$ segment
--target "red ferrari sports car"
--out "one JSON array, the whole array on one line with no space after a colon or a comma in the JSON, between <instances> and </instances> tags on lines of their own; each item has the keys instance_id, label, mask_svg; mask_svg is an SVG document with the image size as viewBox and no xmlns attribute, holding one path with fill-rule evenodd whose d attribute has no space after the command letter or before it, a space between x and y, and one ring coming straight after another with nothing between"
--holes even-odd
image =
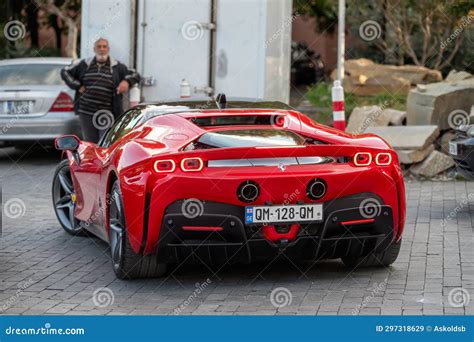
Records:
<instances>
[{"instance_id":1,"label":"red ferrari sports car","mask_svg":"<svg viewBox=\"0 0 474 342\"><path fill-rule=\"evenodd\" d=\"M226 101L225 95L215 99L161 102L136 106L117 118L98 144L82 141L71 135L58 138L55 143L58 150L66 151L67 157L57 166L52 187L53 202L58 221L68 233L76 235L90 232L109 243L114 272L120 278L163 276L167 267L190 260L222 264L283 257L300 260L317 260L323 258L340 258L348 266L388 266L398 257L405 220L405 194L402 174L396 154L384 140L372 134L352 135L319 124L282 103L240 99Z\"/></svg>"}]
</instances>

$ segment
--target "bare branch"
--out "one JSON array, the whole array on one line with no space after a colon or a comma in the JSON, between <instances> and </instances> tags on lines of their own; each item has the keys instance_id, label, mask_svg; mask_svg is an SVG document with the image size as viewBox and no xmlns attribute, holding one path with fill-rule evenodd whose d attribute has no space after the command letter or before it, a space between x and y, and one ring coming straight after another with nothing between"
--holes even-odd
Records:
<instances>
[{"instance_id":1,"label":"bare branch","mask_svg":"<svg viewBox=\"0 0 474 342\"><path fill-rule=\"evenodd\" d=\"M463 38L463 34L462 36L461 34L456 37L456 41L453 49L449 55L440 66L440 70L441 69L445 67L450 64L452 60L458 51L461 45ZM442 55L442 50L440 54Z\"/></svg>"}]
</instances>

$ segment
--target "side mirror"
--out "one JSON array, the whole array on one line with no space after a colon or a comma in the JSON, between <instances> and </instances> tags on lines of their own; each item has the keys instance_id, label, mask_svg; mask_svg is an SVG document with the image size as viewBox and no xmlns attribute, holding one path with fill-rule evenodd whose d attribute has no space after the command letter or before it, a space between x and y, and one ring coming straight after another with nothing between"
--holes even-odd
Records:
<instances>
[{"instance_id":1,"label":"side mirror","mask_svg":"<svg viewBox=\"0 0 474 342\"><path fill-rule=\"evenodd\" d=\"M55 139L54 145L57 150L66 151L71 151L74 159L77 165L80 165L80 159L78 151L77 153L78 146L79 148L80 141L78 137L74 135L65 135Z\"/></svg>"},{"instance_id":2,"label":"side mirror","mask_svg":"<svg viewBox=\"0 0 474 342\"><path fill-rule=\"evenodd\" d=\"M66 150L74 152L78 149L80 141L75 135L66 135L55 139L55 148L62 151Z\"/></svg>"}]
</instances>

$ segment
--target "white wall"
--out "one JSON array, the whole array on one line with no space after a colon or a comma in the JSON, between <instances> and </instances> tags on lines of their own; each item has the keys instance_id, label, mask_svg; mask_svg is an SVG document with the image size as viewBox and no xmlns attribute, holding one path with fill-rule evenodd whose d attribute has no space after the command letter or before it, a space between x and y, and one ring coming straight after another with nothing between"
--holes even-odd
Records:
<instances>
[{"instance_id":1,"label":"white wall","mask_svg":"<svg viewBox=\"0 0 474 342\"><path fill-rule=\"evenodd\" d=\"M82 0L81 46L81 58L94 56L93 49L94 42L101 37L108 39L111 47L111 56L128 65L132 59L131 28L132 4L133 0Z\"/></svg>"}]
</instances>

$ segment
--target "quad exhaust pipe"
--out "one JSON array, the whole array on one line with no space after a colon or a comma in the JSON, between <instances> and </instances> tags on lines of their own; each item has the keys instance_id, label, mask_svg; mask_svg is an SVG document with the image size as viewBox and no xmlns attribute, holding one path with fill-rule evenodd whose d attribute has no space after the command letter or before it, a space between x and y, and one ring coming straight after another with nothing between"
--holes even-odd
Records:
<instances>
[{"instance_id":1,"label":"quad exhaust pipe","mask_svg":"<svg viewBox=\"0 0 474 342\"><path fill-rule=\"evenodd\" d=\"M245 203L250 203L256 201L260 194L260 188L258 184L253 181L249 180L240 184L237 190L237 196L239 200ZM306 195L311 199L316 200L320 199L325 196L327 191L327 187L326 182L322 179L317 178L310 181L307 186L306 191Z\"/></svg>"}]
</instances>

